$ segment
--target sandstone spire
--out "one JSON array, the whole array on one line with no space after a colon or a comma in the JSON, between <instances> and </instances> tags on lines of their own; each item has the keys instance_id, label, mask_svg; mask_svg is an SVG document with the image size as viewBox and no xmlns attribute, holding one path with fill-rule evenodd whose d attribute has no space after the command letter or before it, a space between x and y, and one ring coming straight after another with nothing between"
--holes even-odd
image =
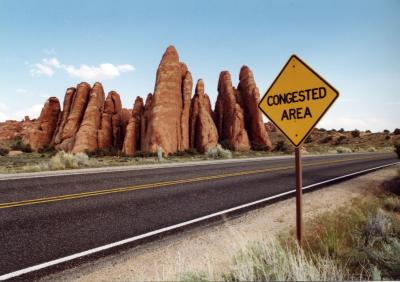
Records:
<instances>
[{"instance_id":1,"label":"sandstone spire","mask_svg":"<svg viewBox=\"0 0 400 282\"><path fill-rule=\"evenodd\" d=\"M262 118L262 112L258 109L258 105L260 98L259 90L256 85L252 71L247 66L243 66L240 71L239 77L238 92L238 96L241 106L244 111L245 123L246 127L251 143L253 149L258 149L262 148L266 150L271 150L272 146L265 128Z\"/></svg>"},{"instance_id":2,"label":"sandstone spire","mask_svg":"<svg viewBox=\"0 0 400 282\"><path fill-rule=\"evenodd\" d=\"M215 119L219 136L219 141L230 147L232 150L239 151L245 151L250 149L250 143L246 129L245 130L244 114L243 110L237 100L237 90L232 86L232 82L230 74L227 70L220 73L218 85L218 95L215 108Z\"/></svg>"}]
</instances>

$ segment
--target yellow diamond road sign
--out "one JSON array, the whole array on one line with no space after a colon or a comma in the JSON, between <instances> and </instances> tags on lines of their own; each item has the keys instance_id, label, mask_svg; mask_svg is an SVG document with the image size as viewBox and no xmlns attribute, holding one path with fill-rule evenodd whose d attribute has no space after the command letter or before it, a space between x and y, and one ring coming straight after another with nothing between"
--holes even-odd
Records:
<instances>
[{"instance_id":1,"label":"yellow diamond road sign","mask_svg":"<svg viewBox=\"0 0 400 282\"><path fill-rule=\"evenodd\" d=\"M300 146L332 104L339 97L339 92L300 59L296 55L292 55L277 77L259 103L259 108L268 118L292 143L296 147Z\"/></svg>"}]
</instances>

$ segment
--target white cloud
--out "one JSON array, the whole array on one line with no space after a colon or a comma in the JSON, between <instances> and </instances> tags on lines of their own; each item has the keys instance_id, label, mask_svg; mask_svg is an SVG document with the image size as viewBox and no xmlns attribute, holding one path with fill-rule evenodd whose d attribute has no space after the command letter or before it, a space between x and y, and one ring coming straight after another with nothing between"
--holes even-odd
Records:
<instances>
[{"instance_id":1,"label":"white cloud","mask_svg":"<svg viewBox=\"0 0 400 282\"><path fill-rule=\"evenodd\" d=\"M42 60L44 64L46 64L48 66L57 68L61 68L61 65L57 58L53 57L54 58L45 58Z\"/></svg>"},{"instance_id":2,"label":"white cloud","mask_svg":"<svg viewBox=\"0 0 400 282\"><path fill-rule=\"evenodd\" d=\"M84 80L93 80L112 79L116 77L121 75L121 73L132 71L134 70L134 66L125 64L123 65L114 65L109 63L105 63L98 66L98 67L94 66L82 65L78 68L73 66L65 66L65 69L68 74L73 77L78 77Z\"/></svg>"},{"instance_id":3,"label":"white cloud","mask_svg":"<svg viewBox=\"0 0 400 282\"><path fill-rule=\"evenodd\" d=\"M25 116L29 116L32 119L37 118L39 117L44 104L35 104L27 108L22 109L15 111L11 111L8 106L4 104L0 104L0 122L3 122L7 120L22 120Z\"/></svg>"},{"instance_id":4,"label":"white cloud","mask_svg":"<svg viewBox=\"0 0 400 282\"><path fill-rule=\"evenodd\" d=\"M101 80L112 79L119 76L123 73L129 72L135 70L134 66L127 64L116 65L109 63L104 63L97 66L91 66L84 64L78 67L70 65L61 64L57 58L53 57L51 58L44 58L41 63L37 63L31 68L30 72L32 76L45 76L52 77L57 69L61 69L63 70L72 77L77 77L83 80Z\"/></svg>"},{"instance_id":5,"label":"white cloud","mask_svg":"<svg viewBox=\"0 0 400 282\"><path fill-rule=\"evenodd\" d=\"M53 68L44 64L38 63L39 64L35 64L33 68L31 68L30 72L32 76L42 76L42 75L46 76L51 77L54 75L54 71Z\"/></svg>"}]
</instances>

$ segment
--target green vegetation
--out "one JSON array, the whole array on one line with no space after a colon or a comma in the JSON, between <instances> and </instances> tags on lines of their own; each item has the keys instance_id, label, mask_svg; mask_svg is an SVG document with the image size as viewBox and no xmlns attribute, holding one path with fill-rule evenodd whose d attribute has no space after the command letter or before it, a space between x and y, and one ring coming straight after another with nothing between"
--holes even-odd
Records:
<instances>
[{"instance_id":1,"label":"green vegetation","mask_svg":"<svg viewBox=\"0 0 400 282\"><path fill-rule=\"evenodd\" d=\"M27 144L23 143L22 139L18 138L10 145L11 149L14 150L21 151L27 153L31 153L33 151L30 145L31 144Z\"/></svg>"}]
</instances>

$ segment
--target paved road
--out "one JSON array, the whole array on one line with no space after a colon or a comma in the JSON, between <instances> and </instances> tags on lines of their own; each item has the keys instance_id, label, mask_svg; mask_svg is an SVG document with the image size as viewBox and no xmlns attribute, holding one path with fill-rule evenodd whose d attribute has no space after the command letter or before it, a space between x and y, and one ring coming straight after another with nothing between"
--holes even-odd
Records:
<instances>
[{"instance_id":1,"label":"paved road","mask_svg":"<svg viewBox=\"0 0 400 282\"><path fill-rule=\"evenodd\" d=\"M0 180L0 275L114 242L157 229L294 189L294 158L279 159L178 167L116 172L58 176L22 179ZM370 154L338 155L304 158L304 186L365 169L399 161L394 154L368 153Z\"/></svg>"}]
</instances>

